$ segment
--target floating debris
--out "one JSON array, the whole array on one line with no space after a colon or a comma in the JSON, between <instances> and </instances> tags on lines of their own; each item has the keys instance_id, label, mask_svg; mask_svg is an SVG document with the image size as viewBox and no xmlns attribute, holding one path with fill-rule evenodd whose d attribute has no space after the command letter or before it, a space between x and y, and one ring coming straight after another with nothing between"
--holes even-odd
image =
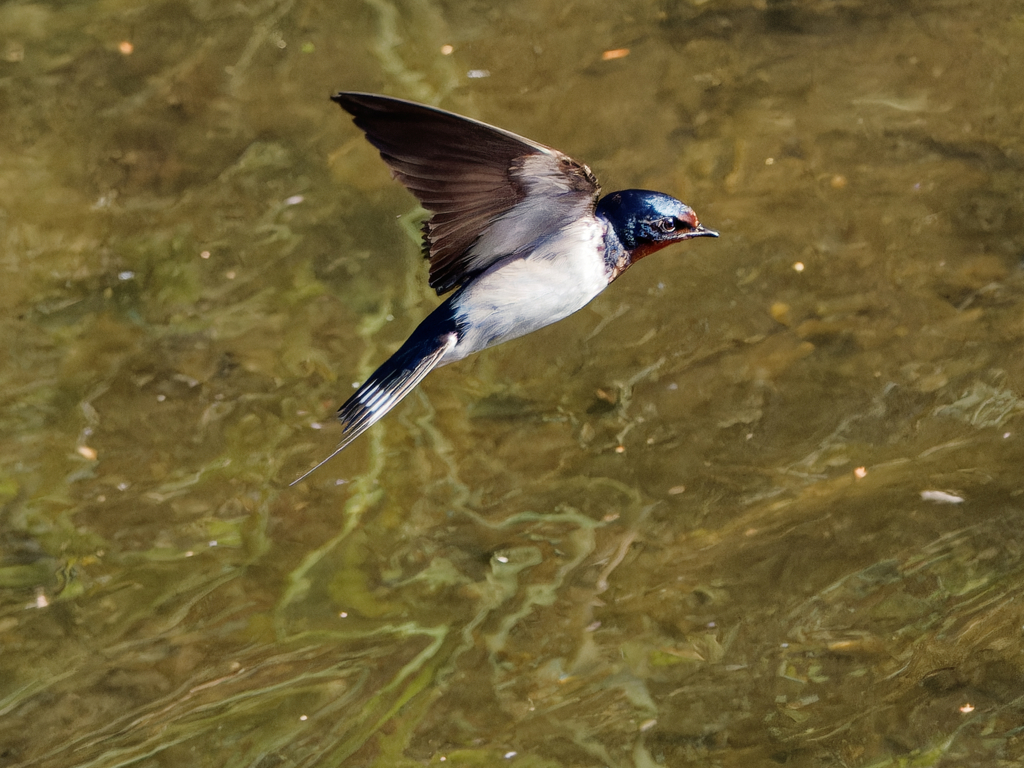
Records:
<instances>
[{"instance_id":1,"label":"floating debris","mask_svg":"<svg viewBox=\"0 0 1024 768\"><path fill-rule=\"evenodd\" d=\"M931 490L927 490L920 493L921 499L927 501L932 501L937 503L952 504L959 504L964 502L964 498L943 491Z\"/></svg>"}]
</instances>

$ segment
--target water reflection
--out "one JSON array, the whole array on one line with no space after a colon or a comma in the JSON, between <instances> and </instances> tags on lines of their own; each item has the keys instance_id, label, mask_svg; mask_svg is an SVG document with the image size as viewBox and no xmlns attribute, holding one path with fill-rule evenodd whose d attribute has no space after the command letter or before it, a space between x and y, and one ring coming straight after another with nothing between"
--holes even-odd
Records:
<instances>
[{"instance_id":1,"label":"water reflection","mask_svg":"<svg viewBox=\"0 0 1024 768\"><path fill-rule=\"evenodd\" d=\"M712 3L626 6L263 3L246 8L177 3L0 6L0 229L3 262L0 571L0 757L8 765L412 765L430 761L570 765L897 763L1020 759L1021 505L1021 274L1020 15L1014 4ZM689 200L723 236L712 248L664 253L637 266L588 309L554 327L441 371L320 478L288 492L283 486L336 439L331 411L435 304L409 227L394 223L412 204L326 96L344 86L432 101L560 147L592 165L608 188L650 186Z\"/></svg>"}]
</instances>

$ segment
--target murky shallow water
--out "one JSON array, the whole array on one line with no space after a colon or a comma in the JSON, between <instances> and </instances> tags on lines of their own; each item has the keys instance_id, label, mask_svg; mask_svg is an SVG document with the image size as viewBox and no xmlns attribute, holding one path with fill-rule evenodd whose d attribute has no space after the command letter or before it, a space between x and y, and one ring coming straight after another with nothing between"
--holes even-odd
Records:
<instances>
[{"instance_id":1,"label":"murky shallow water","mask_svg":"<svg viewBox=\"0 0 1024 768\"><path fill-rule=\"evenodd\" d=\"M526 765L535 766L1012 764L1024 754L1022 467L1024 166L1024 13L1018 3L711 2L627 8L589 3L474 5L358 3L0 5L0 334L0 501L0 765ZM327 94L351 87L432 101L556 146L591 165L607 189L642 185L681 196L723 237L669 250L638 265L589 308L558 325L433 374L420 391L312 480L291 490L286 483L330 449L339 432L331 412L436 303L412 237L411 202Z\"/></svg>"}]
</instances>

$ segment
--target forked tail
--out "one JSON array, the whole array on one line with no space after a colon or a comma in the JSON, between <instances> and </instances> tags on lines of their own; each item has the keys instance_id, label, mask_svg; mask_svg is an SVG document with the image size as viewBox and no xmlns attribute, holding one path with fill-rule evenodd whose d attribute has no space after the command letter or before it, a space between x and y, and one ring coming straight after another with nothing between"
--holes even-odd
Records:
<instances>
[{"instance_id":1,"label":"forked tail","mask_svg":"<svg viewBox=\"0 0 1024 768\"><path fill-rule=\"evenodd\" d=\"M338 418L343 426L342 440L331 454L290 484L294 486L333 458L398 404L443 358L458 342L459 336L456 324L449 314L446 322L440 323L436 312L423 322L398 351L375 371L339 409Z\"/></svg>"}]
</instances>

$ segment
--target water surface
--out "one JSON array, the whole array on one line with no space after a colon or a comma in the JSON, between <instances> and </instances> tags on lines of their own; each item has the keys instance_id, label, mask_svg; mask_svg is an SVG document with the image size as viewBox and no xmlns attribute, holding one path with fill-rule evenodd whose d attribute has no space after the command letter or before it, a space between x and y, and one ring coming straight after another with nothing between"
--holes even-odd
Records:
<instances>
[{"instance_id":1,"label":"water surface","mask_svg":"<svg viewBox=\"0 0 1024 768\"><path fill-rule=\"evenodd\" d=\"M0 5L0 623L0 766L410 766L427 764L565 766L1011 764L1024 756L1022 419L1024 310L1023 8L1016 2L908 2L471 3L389 2L112 2ZM723 237L672 248L637 265L588 308L560 324L437 372L391 415L303 485L286 484L330 450L340 431L330 414L436 304L416 242L417 209L328 95L345 87L428 101L552 144L592 166L607 190L642 186L678 195Z\"/></svg>"}]
</instances>

